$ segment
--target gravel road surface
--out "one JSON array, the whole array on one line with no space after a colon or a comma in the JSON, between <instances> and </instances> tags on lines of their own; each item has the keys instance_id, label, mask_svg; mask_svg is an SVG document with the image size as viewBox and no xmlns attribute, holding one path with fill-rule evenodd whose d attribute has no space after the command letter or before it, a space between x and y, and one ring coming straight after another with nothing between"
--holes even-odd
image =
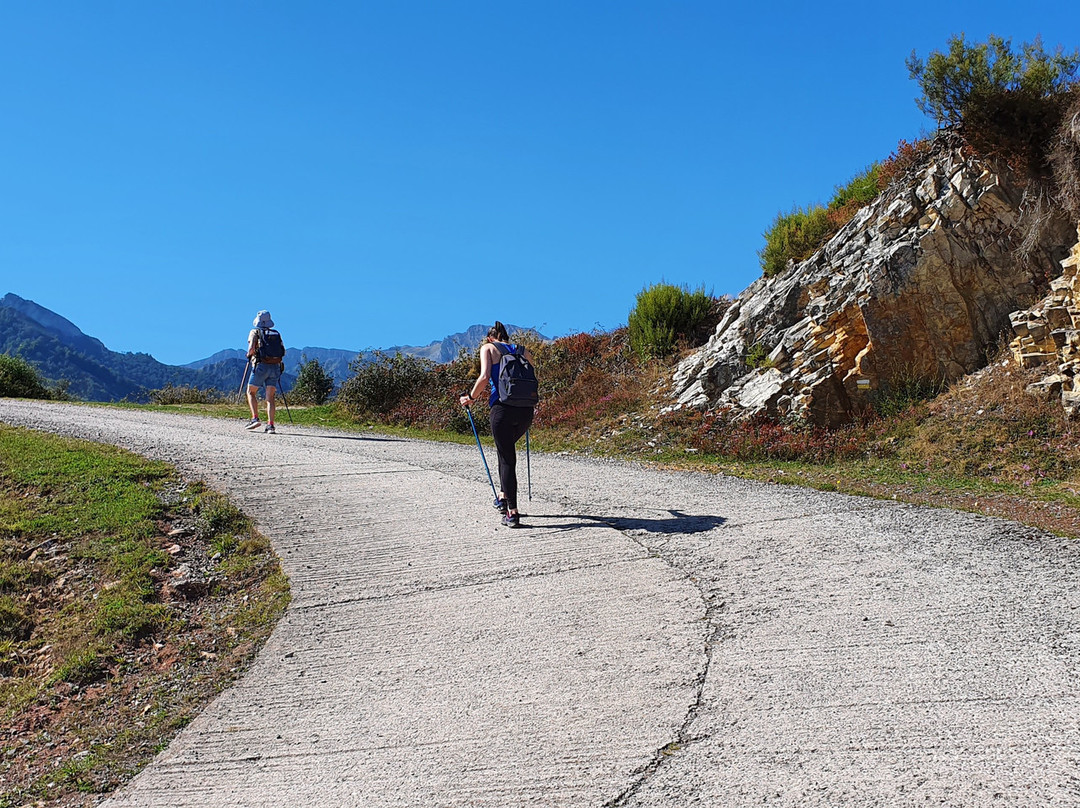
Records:
<instances>
[{"instance_id":1,"label":"gravel road surface","mask_svg":"<svg viewBox=\"0 0 1080 808\"><path fill-rule=\"evenodd\" d=\"M248 675L220 697L107 806L306 806L907 806L1080 806L1080 546L997 519L717 477L549 455L532 457L534 495L519 530L499 527L476 448L279 425L278 435L246 432L240 422L103 408L0 399L0 421L111 443L163 460L229 494L271 539L293 584L293 603Z\"/></svg>"}]
</instances>

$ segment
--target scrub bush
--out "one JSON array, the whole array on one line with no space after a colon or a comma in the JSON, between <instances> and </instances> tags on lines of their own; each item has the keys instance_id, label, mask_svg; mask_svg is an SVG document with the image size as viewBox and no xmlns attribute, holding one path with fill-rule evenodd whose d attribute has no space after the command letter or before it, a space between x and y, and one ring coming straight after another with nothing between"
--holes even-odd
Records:
<instances>
[{"instance_id":1,"label":"scrub bush","mask_svg":"<svg viewBox=\"0 0 1080 808\"><path fill-rule=\"evenodd\" d=\"M852 220L857 212L875 199L883 189L881 181L881 166L877 163L873 163L842 187L838 187L827 208L827 216L835 232Z\"/></svg>"},{"instance_id":2,"label":"scrub bush","mask_svg":"<svg viewBox=\"0 0 1080 808\"><path fill-rule=\"evenodd\" d=\"M764 234L765 246L758 254L765 277L772 277L783 271L790 261L798 262L809 258L828 238L835 230L835 226L830 222L827 209L819 205L813 205L805 209L797 206L790 212L778 214L769 230Z\"/></svg>"},{"instance_id":3,"label":"scrub bush","mask_svg":"<svg viewBox=\"0 0 1080 808\"><path fill-rule=\"evenodd\" d=\"M668 284L660 283L644 289L638 294L635 308L629 315L628 324L631 347L643 361L653 358L661 359L673 353L680 341L693 345L698 343L704 326L710 322L714 323L719 301L706 293L703 287L693 291Z\"/></svg>"},{"instance_id":4,"label":"scrub bush","mask_svg":"<svg viewBox=\"0 0 1080 808\"><path fill-rule=\"evenodd\" d=\"M38 371L28 362L20 357L12 356L8 354L0 354L0 397L7 397L45 399L53 398L50 392L45 385Z\"/></svg>"},{"instance_id":5,"label":"scrub bush","mask_svg":"<svg viewBox=\"0 0 1080 808\"><path fill-rule=\"evenodd\" d=\"M392 355L377 351L369 361L357 359L350 363L349 368L353 374L341 387L337 399L340 406L352 416L377 415L386 415L405 399L416 391L426 387L428 374L437 365L433 361L399 353Z\"/></svg>"}]
</instances>

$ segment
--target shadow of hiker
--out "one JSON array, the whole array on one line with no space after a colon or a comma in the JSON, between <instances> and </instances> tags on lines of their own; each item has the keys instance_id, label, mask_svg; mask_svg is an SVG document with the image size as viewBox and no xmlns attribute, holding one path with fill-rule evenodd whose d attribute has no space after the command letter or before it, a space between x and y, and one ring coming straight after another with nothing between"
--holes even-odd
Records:
<instances>
[{"instance_id":1,"label":"shadow of hiker","mask_svg":"<svg viewBox=\"0 0 1080 808\"><path fill-rule=\"evenodd\" d=\"M391 437L378 437L358 435L354 436L350 435L305 434L302 437L309 438L315 438L333 440L346 440L376 442L404 442L404 439ZM279 437L287 437L292 436L301 437L299 433L277 433Z\"/></svg>"},{"instance_id":2,"label":"shadow of hiker","mask_svg":"<svg viewBox=\"0 0 1080 808\"><path fill-rule=\"evenodd\" d=\"M544 520L544 527L568 529L584 527L609 527L621 532L642 531L657 534L693 534L707 532L715 528L723 526L726 522L725 517L706 515L694 515L668 509L671 518L627 518L611 516L592 516L580 514L565 514L527 515L533 521ZM550 524L545 520L570 519L579 521Z\"/></svg>"}]
</instances>

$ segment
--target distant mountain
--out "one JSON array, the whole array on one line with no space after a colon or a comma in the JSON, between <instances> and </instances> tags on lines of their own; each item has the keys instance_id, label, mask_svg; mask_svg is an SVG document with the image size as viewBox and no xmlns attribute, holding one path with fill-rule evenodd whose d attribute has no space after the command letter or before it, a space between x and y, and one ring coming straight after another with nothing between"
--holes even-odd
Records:
<instances>
[{"instance_id":1,"label":"distant mountain","mask_svg":"<svg viewBox=\"0 0 1080 808\"><path fill-rule=\"evenodd\" d=\"M146 400L150 391L172 384L215 389L227 394L237 393L245 370L245 350L229 348L182 366L165 365L146 353L122 353L111 351L99 340L87 335L67 319L29 300L8 292L0 301L0 352L19 356L33 363L48 382L55 383L65 379L69 384L68 391L76 397L90 401ZM412 355L441 363L452 361L463 350L474 352L487 334L488 326L475 324L466 330L423 346L398 346L382 349L359 351L319 347L287 348L286 367L295 371L303 359L317 359L339 386L352 374L350 364L358 360L369 361L375 353ZM510 335L523 332L547 339L534 330L507 325ZM289 390L296 376L287 372L283 376L284 389Z\"/></svg>"},{"instance_id":2,"label":"distant mountain","mask_svg":"<svg viewBox=\"0 0 1080 808\"><path fill-rule=\"evenodd\" d=\"M44 378L51 383L67 380L69 393L81 399L96 401L134 400L146 401L149 391L171 384L213 388L226 393L235 392L239 387L244 369L243 355L238 359L227 359L196 369L167 365L144 353L120 353L109 350L101 341L87 335L65 318L33 302L8 292L0 301L0 352L18 356L34 364ZM287 373L283 379L287 386L292 380Z\"/></svg>"},{"instance_id":3,"label":"distant mountain","mask_svg":"<svg viewBox=\"0 0 1080 808\"><path fill-rule=\"evenodd\" d=\"M462 348L470 352L476 350L481 343L486 337L489 329L488 325L473 325L464 332L451 335L439 341L433 342L426 346L400 346L387 349L383 352L392 354L398 352L408 355L421 356L442 364L456 359ZM509 324L505 327L512 336L517 333L530 334L544 340L548 339L534 330L522 328Z\"/></svg>"},{"instance_id":4,"label":"distant mountain","mask_svg":"<svg viewBox=\"0 0 1080 808\"><path fill-rule=\"evenodd\" d=\"M296 369L302 360L317 359L325 371L332 375L338 386L352 375L350 364L357 360L369 361L376 352L391 355L398 353L430 359L438 363L445 363L456 359L461 350L475 351L486 336L489 327L485 325L473 325L464 332L454 334L424 346L412 346L406 345L360 351L320 347L288 348L287 365ZM231 358L243 358L245 352L235 349L227 349L218 352L209 357L187 364L186 368L201 369ZM512 334L523 332L534 335L540 339L548 339L534 330L508 325L507 329Z\"/></svg>"}]
</instances>

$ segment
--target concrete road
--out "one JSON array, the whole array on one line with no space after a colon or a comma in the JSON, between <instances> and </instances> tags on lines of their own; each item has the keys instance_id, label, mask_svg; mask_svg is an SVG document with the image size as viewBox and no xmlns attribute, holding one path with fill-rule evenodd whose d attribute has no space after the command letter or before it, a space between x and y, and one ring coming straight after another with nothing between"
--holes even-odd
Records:
<instances>
[{"instance_id":1,"label":"concrete road","mask_svg":"<svg viewBox=\"0 0 1080 808\"><path fill-rule=\"evenodd\" d=\"M249 674L216 701L107 806L907 806L1080 806L1080 549L1076 544L1001 520L716 477L546 455L533 457L533 494L520 530L499 528L477 449L281 425L276 436L245 432L238 422L0 399L0 420L115 444L170 462L231 496L273 541L293 584L294 602Z\"/></svg>"}]
</instances>

